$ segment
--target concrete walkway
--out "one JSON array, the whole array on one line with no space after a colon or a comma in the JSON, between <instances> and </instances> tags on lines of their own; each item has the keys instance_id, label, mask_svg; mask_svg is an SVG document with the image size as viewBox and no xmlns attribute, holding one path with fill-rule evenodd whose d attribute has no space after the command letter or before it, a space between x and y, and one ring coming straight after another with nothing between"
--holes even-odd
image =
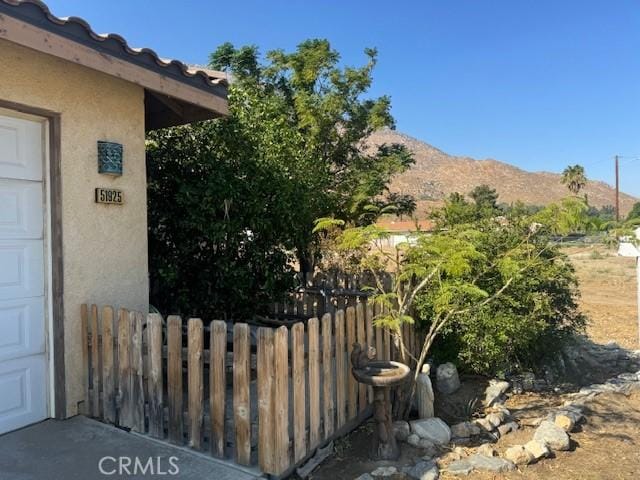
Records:
<instances>
[{"instance_id":1,"label":"concrete walkway","mask_svg":"<svg viewBox=\"0 0 640 480\"><path fill-rule=\"evenodd\" d=\"M64 421L49 420L0 436L0 480L104 480L117 478L136 479L149 479L155 478L189 480L253 480L261 478L256 472L220 462L210 457L115 428L84 417L80 416Z\"/></svg>"}]
</instances>

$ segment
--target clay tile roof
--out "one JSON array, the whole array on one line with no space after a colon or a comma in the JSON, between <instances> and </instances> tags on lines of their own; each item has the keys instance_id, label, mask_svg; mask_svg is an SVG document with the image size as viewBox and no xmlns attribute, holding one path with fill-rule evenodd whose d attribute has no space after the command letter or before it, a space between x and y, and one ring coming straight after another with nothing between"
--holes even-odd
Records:
<instances>
[{"instance_id":1,"label":"clay tile roof","mask_svg":"<svg viewBox=\"0 0 640 480\"><path fill-rule=\"evenodd\" d=\"M132 48L123 37L115 33L101 34L96 33L84 19L77 17L60 18L52 14L46 4L39 0L0 0L0 14L5 12L14 17L75 41L88 45L97 50L129 62L134 63L190 85L219 95L226 94L227 78L225 73L212 70L206 68L190 66L177 60L162 59L154 50L147 48ZM3 5L11 8L2 8ZM221 86L224 91L220 92Z\"/></svg>"}]
</instances>

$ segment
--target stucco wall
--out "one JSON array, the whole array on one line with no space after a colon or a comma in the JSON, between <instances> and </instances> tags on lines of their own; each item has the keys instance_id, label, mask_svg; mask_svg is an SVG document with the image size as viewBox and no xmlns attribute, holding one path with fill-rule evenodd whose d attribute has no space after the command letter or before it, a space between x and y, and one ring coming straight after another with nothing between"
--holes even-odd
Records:
<instances>
[{"instance_id":1,"label":"stucco wall","mask_svg":"<svg viewBox=\"0 0 640 480\"><path fill-rule=\"evenodd\" d=\"M61 113L62 207L64 274L65 352L67 395L67 411L70 416L77 412L77 402L83 399L81 364L80 320L79 315L80 304L86 302L146 310L148 302L146 188L144 145L144 92L140 86L83 67L0 40L0 99L55 111ZM97 174L97 140L107 140L124 144L124 174L121 178ZM124 192L125 205L109 206L94 203L94 187L116 187Z\"/></svg>"}]
</instances>

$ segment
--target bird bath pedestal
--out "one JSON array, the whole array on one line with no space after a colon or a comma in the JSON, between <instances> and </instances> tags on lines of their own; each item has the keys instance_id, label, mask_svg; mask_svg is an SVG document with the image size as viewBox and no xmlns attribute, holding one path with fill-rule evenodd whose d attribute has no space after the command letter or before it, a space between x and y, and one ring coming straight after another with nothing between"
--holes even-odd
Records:
<instances>
[{"instance_id":1,"label":"bird bath pedestal","mask_svg":"<svg viewBox=\"0 0 640 480\"><path fill-rule=\"evenodd\" d=\"M410 374L410 367L398 362L368 360L359 365L353 365L352 373L357 381L373 387L374 405L374 418L377 423L372 453L372 458L376 460L398 460L400 453L392 427L391 405L390 398L390 389L405 382Z\"/></svg>"}]
</instances>

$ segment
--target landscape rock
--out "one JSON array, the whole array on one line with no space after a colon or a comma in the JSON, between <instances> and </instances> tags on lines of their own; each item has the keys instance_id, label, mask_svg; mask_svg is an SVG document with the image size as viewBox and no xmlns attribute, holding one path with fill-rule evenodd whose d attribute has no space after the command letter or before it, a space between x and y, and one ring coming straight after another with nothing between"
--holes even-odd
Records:
<instances>
[{"instance_id":1,"label":"landscape rock","mask_svg":"<svg viewBox=\"0 0 640 480\"><path fill-rule=\"evenodd\" d=\"M403 470L411 479L420 480L437 480L439 477L439 470L435 462L431 461L420 461L412 467L407 467Z\"/></svg>"},{"instance_id":2,"label":"landscape rock","mask_svg":"<svg viewBox=\"0 0 640 480\"><path fill-rule=\"evenodd\" d=\"M570 446L570 439L568 435L564 430L548 420L544 420L536 430L534 434L533 440L539 441L547 446L552 450L569 450Z\"/></svg>"},{"instance_id":3,"label":"landscape rock","mask_svg":"<svg viewBox=\"0 0 640 480\"><path fill-rule=\"evenodd\" d=\"M508 460L512 462L517 465L527 465L535 460L534 455L530 452L522 445L516 445L509 448L505 451L504 457Z\"/></svg>"},{"instance_id":4,"label":"landscape rock","mask_svg":"<svg viewBox=\"0 0 640 480\"><path fill-rule=\"evenodd\" d=\"M465 421L451 426L451 433L454 438L466 438L470 437L474 435L478 435L482 432L479 426L471 422Z\"/></svg>"},{"instance_id":5,"label":"landscape rock","mask_svg":"<svg viewBox=\"0 0 640 480\"><path fill-rule=\"evenodd\" d=\"M524 445L524 448L532 454L535 460L538 460L549 455L550 451L548 447L543 443L536 440L531 440Z\"/></svg>"},{"instance_id":6,"label":"landscape rock","mask_svg":"<svg viewBox=\"0 0 640 480\"><path fill-rule=\"evenodd\" d=\"M419 448L423 449L422 450L422 460L429 461L438 455L438 448L432 443L426 440L422 439L421 438Z\"/></svg>"},{"instance_id":7,"label":"landscape rock","mask_svg":"<svg viewBox=\"0 0 640 480\"><path fill-rule=\"evenodd\" d=\"M496 412L488 414L485 418L494 428L497 427L503 423L505 419L505 415L501 413L497 412Z\"/></svg>"},{"instance_id":8,"label":"landscape rock","mask_svg":"<svg viewBox=\"0 0 640 480\"><path fill-rule=\"evenodd\" d=\"M416 397L417 409L419 414L419 418L430 418L434 417L434 394L431 380L429 376L430 367L427 363L423 367L422 371L418 376L416 384Z\"/></svg>"},{"instance_id":9,"label":"landscape rock","mask_svg":"<svg viewBox=\"0 0 640 480\"><path fill-rule=\"evenodd\" d=\"M510 411L505 407L502 405L495 405L492 407L490 407L489 412L493 412L501 414L505 419L511 415Z\"/></svg>"},{"instance_id":10,"label":"landscape rock","mask_svg":"<svg viewBox=\"0 0 640 480\"><path fill-rule=\"evenodd\" d=\"M488 432L490 432L496 428L491 424L491 422L485 417L473 421L475 422L474 423L484 430Z\"/></svg>"},{"instance_id":11,"label":"landscape rock","mask_svg":"<svg viewBox=\"0 0 640 480\"><path fill-rule=\"evenodd\" d=\"M528 418L521 418L520 417L519 422L521 426L535 427L539 426L541 422L545 420L547 418L541 417L530 417Z\"/></svg>"},{"instance_id":12,"label":"landscape rock","mask_svg":"<svg viewBox=\"0 0 640 480\"><path fill-rule=\"evenodd\" d=\"M471 473L474 468L467 458L459 460L455 461L448 465L446 469L446 472L452 475L467 475Z\"/></svg>"},{"instance_id":13,"label":"landscape rock","mask_svg":"<svg viewBox=\"0 0 640 480\"><path fill-rule=\"evenodd\" d=\"M456 475L466 475L475 469L499 473L509 471L515 469L514 463L505 459L497 457L491 457L478 454L473 454L475 455L452 462L447 468L447 472Z\"/></svg>"},{"instance_id":14,"label":"landscape rock","mask_svg":"<svg viewBox=\"0 0 640 480\"><path fill-rule=\"evenodd\" d=\"M411 421L410 424L412 433L418 435L421 439L425 439L437 445L445 445L449 443L451 439L451 431L447 424L439 418L430 418L428 419L423 419Z\"/></svg>"},{"instance_id":15,"label":"landscape rock","mask_svg":"<svg viewBox=\"0 0 640 480\"><path fill-rule=\"evenodd\" d=\"M510 386L509 382L505 381L491 380L488 386L485 391L485 398L484 403L486 407L491 406L496 403L501 403L501 399Z\"/></svg>"},{"instance_id":16,"label":"landscape rock","mask_svg":"<svg viewBox=\"0 0 640 480\"><path fill-rule=\"evenodd\" d=\"M569 409L565 409L557 412L553 414L553 420L556 425L561 428L567 432L573 431L576 425L582 420L583 416L582 414L575 411Z\"/></svg>"},{"instance_id":17,"label":"landscape rock","mask_svg":"<svg viewBox=\"0 0 640 480\"><path fill-rule=\"evenodd\" d=\"M426 450L428 451L425 454L435 455L436 451L435 446L433 442L427 439L420 438L417 434L413 433L407 437L407 442L414 447Z\"/></svg>"},{"instance_id":18,"label":"landscape rock","mask_svg":"<svg viewBox=\"0 0 640 480\"><path fill-rule=\"evenodd\" d=\"M516 422L512 421L513 422L508 422L501 425L497 428L498 431L501 437L513 431L519 430L519 426Z\"/></svg>"},{"instance_id":19,"label":"landscape rock","mask_svg":"<svg viewBox=\"0 0 640 480\"><path fill-rule=\"evenodd\" d=\"M372 476L368 473L364 473L356 478L355 480L374 480L374 477Z\"/></svg>"},{"instance_id":20,"label":"landscape rock","mask_svg":"<svg viewBox=\"0 0 640 480\"><path fill-rule=\"evenodd\" d=\"M450 394L458 390L460 386L460 382L457 369L453 363L448 362L438 366L436 373L437 388L441 393Z\"/></svg>"},{"instance_id":21,"label":"landscape rock","mask_svg":"<svg viewBox=\"0 0 640 480\"><path fill-rule=\"evenodd\" d=\"M411 432L410 427L408 422L402 420L393 422L392 428L395 438L400 441L406 441Z\"/></svg>"},{"instance_id":22,"label":"landscape rock","mask_svg":"<svg viewBox=\"0 0 640 480\"><path fill-rule=\"evenodd\" d=\"M617 378L624 381L633 382L638 381L638 374L636 373L622 373L617 376Z\"/></svg>"},{"instance_id":23,"label":"landscape rock","mask_svg":"<svg viewBox=\"0 0 640 480\"><path fill-rule=\"evenodd\" d=\"M515 468L515 465L511 462L505 459L498 457L489 457L481 455L476 454L468 458L471 463L475 469L480 470L484 470L494 472L504 472L512 470Z\"/></svg>"},{"instance_id":24,"label":"landscape rock","mask_svg":"<svg viewBox=\"0 0 640 480\"><path fill-rule=\"evenodd\" d=\"M451 460L458 460L467 456L467 455L463 448L459 447L455 447L447 456L447 458Z\"/></svg>"},{"instance_id":25,"label":"landscape rock","mask_svg":"<svg viewBox=\"0 0 640 480\"><path fill-rule=\"evenodd\" d=\"M485 456L492 457L496 455L496 451L492 444L489 443L485 443L481 445L476 449L476 453L480 454Z\"/></svg>"},{"instance_id":26,"label":"landscape rock","mask_svg":"<svg viewBox=\"0 0 640 480\"><path fill-rule=\"evenodd\" d=\"M397 474L398 472L397 468L394 466L382 466L384 467L379 467L370 473L374 477L390 477Z\"/></svg>"},{"instance_id":27,"label":"landscape rock","mask_svg":"<svg viewBox=\"0 0 640 480\"><path fill-rule=\"evenodd\" d=\"M420 439L418 443L418 448L420 448L427 451L428 452L424 454L431 453L433 457L434 454L435 456L436 448L435 444L431 441L427 439Z\"/></svg>"}]
</instances>

